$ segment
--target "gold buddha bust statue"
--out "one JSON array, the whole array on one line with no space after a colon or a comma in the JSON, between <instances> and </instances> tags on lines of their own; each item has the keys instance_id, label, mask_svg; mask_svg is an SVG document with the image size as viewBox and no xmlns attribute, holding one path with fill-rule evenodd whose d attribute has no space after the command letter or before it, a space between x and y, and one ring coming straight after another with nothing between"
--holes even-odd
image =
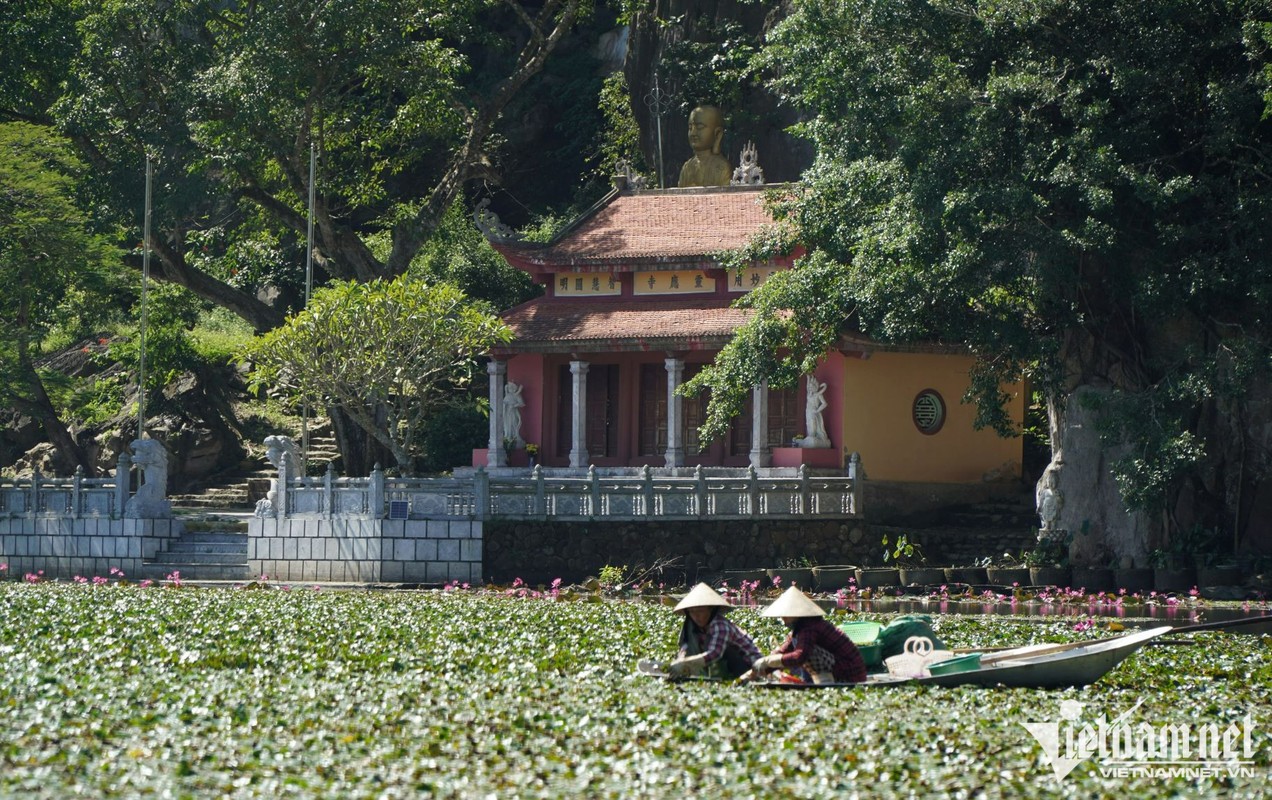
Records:
<instances>
[{"instance_id":1,"label":"gold buddha bust statue","mask_svg":"<svg viewBox=\"0 0 1272 800\"><path fill-rule=\"evenodd\" d=\"M726 186L730 184L732 169L728 161L720 152L724 130L722 111L712 106L698 106L689 115L688 139L695 155L683 164L678 183L678 187L711 186Z\"/></svg>"}]
</instances>

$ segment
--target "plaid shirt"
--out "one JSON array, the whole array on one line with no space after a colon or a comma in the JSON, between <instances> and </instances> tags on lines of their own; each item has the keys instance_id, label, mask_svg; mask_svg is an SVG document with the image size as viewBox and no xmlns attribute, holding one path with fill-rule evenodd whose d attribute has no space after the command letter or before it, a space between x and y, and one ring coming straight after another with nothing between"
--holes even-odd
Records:
<instances>
[{"instance_id":1,"label":"plaid shirt","mask_svg":"<svg viewBox=\"0 0 1272 800\"><path fill-rule=\"evenodd\" d=\"M792 627L792 635L775 651L783 655L782 661L783 667L795 667L806 666L816 647L823 650L833 658L832 672L836 682L854 683L865 681L867 672L863 657L854 643L838 628L821 617L800 618Z\"/></svg>"},{"instance_id":2,"label":"plaid shirt","mask_svg":"<svg viewBox=\"0 0 1272 800\"><path fill-rule=\"evenodd\" d=\"M762 655L758 648L749 636L733 623L721 612L717 612L709 623L705 631L705 638L698 640L702 642L701 653L705 655L705 661L709 664L718 660L723 656L727 645L733 645L745 655L748 663L752 663ZM685 649L682 648L681 657L685 655Z\"/></svg>"}]
</instances>

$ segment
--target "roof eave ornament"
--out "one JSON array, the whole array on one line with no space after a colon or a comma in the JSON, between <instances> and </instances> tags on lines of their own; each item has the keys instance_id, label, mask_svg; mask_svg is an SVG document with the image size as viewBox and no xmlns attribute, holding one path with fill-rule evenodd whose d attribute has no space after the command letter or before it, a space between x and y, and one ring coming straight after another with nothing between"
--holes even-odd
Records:
<instances>
[{"instance_id":1,"label":"roof eave ornament","mask_svg":"<svg viewBox=\"0 0 1272 800\"><path fill-rule=\"evenodd\" d=\"M492 199L488 197L479 202L473 212L473 220L480 231L489 238L503 240L519 241L523 238L507 225L503 224L497 214L488 209Z\"/></svg>"},{"instance_id":2,"label":"roof eave ornament","mask_svg":"<svg viewBox=\"0 0 1272 800\"><path fill-rule=\"evenodd\" d=\"M758 164L757 148L752 141L748 141L741 151L740 164L734 171L730 184L734 186L764 185L765 181L763 169Z\"/></svg>"}]
</instances>

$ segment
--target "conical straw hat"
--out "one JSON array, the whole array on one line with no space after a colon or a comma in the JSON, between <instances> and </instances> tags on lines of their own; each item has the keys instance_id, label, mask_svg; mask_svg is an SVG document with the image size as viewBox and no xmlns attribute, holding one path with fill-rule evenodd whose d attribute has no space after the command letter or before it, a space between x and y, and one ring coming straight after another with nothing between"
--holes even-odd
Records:
<instances>
[{"instance_id":1,"label":"conical straw hat","mask_svg":"<svg viewBox=\"0 0 1272 800\"><path fill-rule=\"evenodd\" d=\"M718 607L724 609L733 608L730 604L709 586L705 583L699 583L675 606L674 611L679 612L693 608L706 607Z\"/></svg>"},{"instance_id":2,"label":"conical straw hat","mask_svg":"<svg viewBox=\"0 0 1272 800\"><path fill-rule=\"evenodd\" d=\"M824 617L824 610L796 587L792 586L787 590L775 601L760 613L762 617Z\"/></svg>"}]
</instances>

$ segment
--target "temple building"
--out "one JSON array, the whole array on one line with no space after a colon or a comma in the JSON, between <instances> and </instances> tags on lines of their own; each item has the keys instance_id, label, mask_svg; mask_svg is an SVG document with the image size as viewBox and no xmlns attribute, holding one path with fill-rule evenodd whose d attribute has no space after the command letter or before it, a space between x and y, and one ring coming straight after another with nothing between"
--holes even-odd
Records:
<instances>
[{"instance_id":1,"label":"temple building","mask_svg":"<svg viewBox=\"0 0 1272 800\"><path fill-rule=\"evenodd\" d=\"M740 247L771 220L763 206L760 185L645 190L621 184L548 243L520 242L487 214L483 228L503 258L545 287L545 294L502 314L515 338L495 352L489 365L491 414L489 447L474 452L474 465L526 467L532 460L546 467L740 467L843 470L852 453L858 453L871 480L959 483L1020 479L1022 442L973 429L974 408L961 403L973 359L964 352L941 346L888 346L847 334L795 388L755 387L746 412L734 419L726 438L704 442L697 435L708 402L705 397L681 398L675 390L711 361L750 314L731 303L792 264L794 256L732 272L722 267L715 254ZM1024 411L1023 390L1016 386L1008 412L1019 423Z\"/></svg>"}]
</instances>

